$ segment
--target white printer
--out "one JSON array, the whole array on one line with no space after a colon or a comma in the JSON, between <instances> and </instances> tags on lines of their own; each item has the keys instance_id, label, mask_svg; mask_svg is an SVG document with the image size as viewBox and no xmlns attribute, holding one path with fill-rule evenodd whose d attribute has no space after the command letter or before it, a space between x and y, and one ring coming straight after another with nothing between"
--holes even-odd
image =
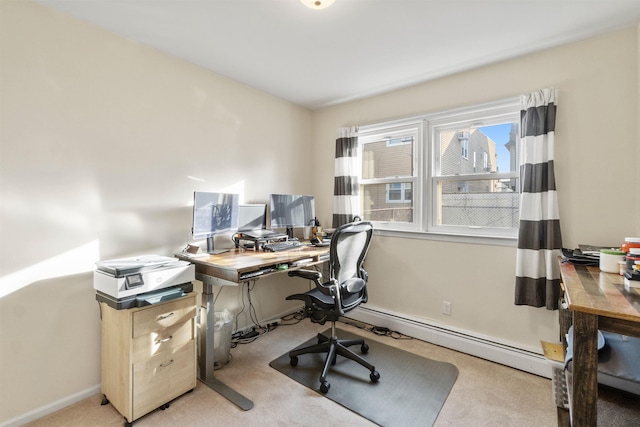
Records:
<instances>
[{"instance_id":1,"label":"white printer","mask_svg":"<svg viewBox=\"0 0 640 427\"><path fill-rule=\"evenodd\" d=\"M104 302L117 309L124 309L143 306L165 301L185 295L193 290L192 282L195 278L195 266L189 262L180 260L176 258L154 255L144 255L135 257L116 259L96 262L97 268L94 272L94 287L97 301Z\"/></svg>"}]
</instances>

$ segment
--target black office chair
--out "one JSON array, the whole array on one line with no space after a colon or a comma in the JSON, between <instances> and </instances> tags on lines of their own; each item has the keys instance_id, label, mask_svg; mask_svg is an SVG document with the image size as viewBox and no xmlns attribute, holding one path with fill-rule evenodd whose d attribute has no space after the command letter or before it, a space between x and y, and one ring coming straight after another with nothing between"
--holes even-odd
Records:
<instances>
[{"instance_id":1,"label":"black office chair","mask_svg":"<svg viewBox=\"0 0 640 427\"><path fill-rule=\"evenodd\" d=\"M354 361L370 370L370 379L374 384L380 379L380 375L370 363L348 349L352 345L360 345L362 353L366 354L370 348L363 339L351 340L339 340L336 334L336 322L341 316L367 301L367 273L363 268L363 262L369 247L373 231L372 223L364 221L346 224L336 229L331 238L330 251L330 279L324 283L321 272L310 270L295 270L288 273L292 277L301 277L315 282L316 288L302 294L289 295L286 300L302 300L305 304L305 314L312 322L323 324L328 321L332 324L330 338L318 333L318 344L289 352L291 366L297 366L299 355L311 353L328 353L320 378L320 392L328 393L330 386L326 379L330 365L335 365L338 354Z\"/></svg>"}]
</instances>

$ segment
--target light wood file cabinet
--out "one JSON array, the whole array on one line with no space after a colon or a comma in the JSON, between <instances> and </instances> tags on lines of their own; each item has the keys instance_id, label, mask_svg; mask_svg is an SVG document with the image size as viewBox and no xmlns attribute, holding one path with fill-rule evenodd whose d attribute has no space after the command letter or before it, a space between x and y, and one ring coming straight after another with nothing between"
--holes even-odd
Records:
<instances>
[{"instance_id":1,"label":"light wood file cabinet","mask_svg":"<svg viewBox=\"0 0 640 427\"><path fill-rule=\"evenodd\" d=\"M125 425L130 425L133 421L158 408L165 409L171 400L195 388L196 384L196 298L193 292L186 296L166 302L143 307L120 310L114 309L105 303L101 303L102 328L102 391L105 397L103 404L110 403L125 417Z\"/></svg>"}]
</instances>

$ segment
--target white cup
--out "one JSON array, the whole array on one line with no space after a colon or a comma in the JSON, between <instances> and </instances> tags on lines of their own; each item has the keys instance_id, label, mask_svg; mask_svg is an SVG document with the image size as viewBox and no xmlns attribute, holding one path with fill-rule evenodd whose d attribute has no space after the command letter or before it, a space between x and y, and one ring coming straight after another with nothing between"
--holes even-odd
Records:
<instances>
[{"instance_id":1,"label":"white cup","mask_svg":"<svg viewBox=\"0 0 640 427\"><path fill-rule=\"evenodd\" d=\"M599 266L601 271L611 273L619 273L619 266L618 262L625 260L625 253L621 251L615 250L601 250L599 257Z\"/></svg>"}]
</instances>

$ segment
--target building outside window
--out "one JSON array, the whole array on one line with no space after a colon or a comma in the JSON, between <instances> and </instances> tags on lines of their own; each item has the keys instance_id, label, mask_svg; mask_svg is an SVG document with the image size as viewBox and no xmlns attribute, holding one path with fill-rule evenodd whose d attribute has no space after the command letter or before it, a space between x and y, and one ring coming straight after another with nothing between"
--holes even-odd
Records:
<instances>
[{"instance_id":1,"label":"building outside window","mask_svg":"<svg viewBox=\"0 0 640 427\"><path fill-rule=\"evenodd\" d=\"M359 133L362 163L361 184L361 211L364 219L373 221L376 229L493 237L513 237L517 236L519 205L519 166L518 162L519 132L519 104L516 99L503 102L361 127Z\"/></svg>"}]
</instances>

